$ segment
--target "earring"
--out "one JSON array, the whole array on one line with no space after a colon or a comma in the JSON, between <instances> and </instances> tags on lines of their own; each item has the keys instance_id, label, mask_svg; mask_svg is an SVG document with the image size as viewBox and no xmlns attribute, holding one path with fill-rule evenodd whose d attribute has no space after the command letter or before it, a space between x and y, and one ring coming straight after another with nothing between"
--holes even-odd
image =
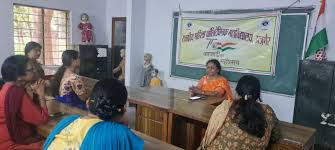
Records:
<instances>
[{"instance_id":1,"label":"earring","mask_svg":"<svg viewBox=\"0 0 335 150\"><path fill-rule=\"evenodd\" d=\"M246 101L248 99L248 95L245 95L244 98Z\"/></svg>"}]
</instances>

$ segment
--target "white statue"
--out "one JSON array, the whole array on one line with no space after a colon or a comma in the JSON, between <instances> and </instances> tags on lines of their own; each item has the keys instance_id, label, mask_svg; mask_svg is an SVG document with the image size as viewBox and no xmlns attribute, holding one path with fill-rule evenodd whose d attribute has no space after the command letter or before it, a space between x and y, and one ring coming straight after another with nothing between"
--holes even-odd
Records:
<instances>
[{"instance_id":1,"label":"white statue","mask_svg":"<svg viewBox=\"0 0 335 150\"><path fill-rule=\"evenodd\" d=\"M125 55L125 49L121 49L120 52L120 56L122 60L121 61L118 67L114 68L113 70L113 74L118 73L120 70L121 72L121 74L120 74L118 79L123 82L125 81L125 58L126 60Z\"/></svg>"}]
</instances>

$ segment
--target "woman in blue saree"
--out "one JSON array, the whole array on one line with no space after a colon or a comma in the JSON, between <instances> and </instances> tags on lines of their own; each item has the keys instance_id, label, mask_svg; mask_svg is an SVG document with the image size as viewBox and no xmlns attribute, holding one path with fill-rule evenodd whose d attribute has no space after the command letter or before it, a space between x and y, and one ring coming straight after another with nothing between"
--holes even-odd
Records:
<instances>
[{"instance_id":1,"label":"woman in blue saree","mask_svg":"<svg viewBox=\"0 0 335 150\"><path fill-rule=\"evenodd\" d=\"M144 144L143 140L136 136L126 125L125 113L126 111L125 106L127 99L127 91L124 85L116 79L106 79L98 82L93 89L91 97L87 102L88 108L91 113L87 116L74 115L64 119L56 126L46 140L43 150L58 150L60 149L83 150L142 150Z\"/></svg>"}]
</instances>

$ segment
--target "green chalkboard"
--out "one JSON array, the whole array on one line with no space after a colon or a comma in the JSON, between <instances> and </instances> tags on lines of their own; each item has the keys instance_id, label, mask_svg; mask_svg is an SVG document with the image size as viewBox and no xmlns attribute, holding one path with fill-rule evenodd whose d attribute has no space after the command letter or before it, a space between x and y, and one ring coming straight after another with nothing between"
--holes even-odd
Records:
<instances>
[{"instance_id":1,"label":"green chalkboard","mask_svg":"<svg viewBox=\"0 0 335 150\"><path fill-rule=\"evenodd\" d=\"M293 10L287 10L282 12L279 37L279 41L276 60L276 70L274 76L268 75L255 75L261 82L262 90L277 93L289 95L295 95L298 74L299 62L301 59L304 47L306 37L305 33L308 26L309 14L311 10L301 9ZM178 23L178 19L179 13L175 12L173 15L172 56L171 65L171 76L183 77L193 79L199 79L206 74L204 68L199 68L176 65L176 51L177 43ZM224 77L230 81L235 82L246 73L241 73L222 70L221 73Z\"/></svg>"}]
</instances>

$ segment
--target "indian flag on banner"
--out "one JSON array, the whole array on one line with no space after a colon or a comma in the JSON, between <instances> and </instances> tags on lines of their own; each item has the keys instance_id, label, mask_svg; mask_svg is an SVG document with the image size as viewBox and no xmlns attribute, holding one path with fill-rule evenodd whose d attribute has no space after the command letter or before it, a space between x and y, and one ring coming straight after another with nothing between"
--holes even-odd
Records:
<instances>
[{"instance_id":1,"label":"indian flag on banner","mask_svg":"<svg viewBox=\"0 0 335 150\"><path fill-rule=\"evenodd\" d=\"M325 60L326 58L326 53L325 51L328 44L328 40L327 36L325 20L325 0L322 0L320 9L317 20L313 37L312 38L306 53L305 58L312 57L314 54L315 60Z\"/></svg>"}]
</instances>

